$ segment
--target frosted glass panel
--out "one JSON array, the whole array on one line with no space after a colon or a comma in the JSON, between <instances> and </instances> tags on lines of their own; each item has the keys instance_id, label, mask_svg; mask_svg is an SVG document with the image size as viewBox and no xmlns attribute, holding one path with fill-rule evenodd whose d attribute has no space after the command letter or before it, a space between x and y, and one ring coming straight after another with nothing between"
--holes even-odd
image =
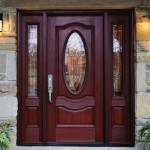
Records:
<instances>
[{"instance_id":1,"label":"frosted glass panel","mask_svg":"<svg viewBox=\"0 0 150 150\"><path fill-rule=\"evenodd\" d=\"M66 45L65 56L65 68L64 75L65 73L66 84L69 90L74 94L78 93L83 85L84 80L85 76L86 66L86 60L85 49L81 36L76 32L75 32L71 34L68 40Z\"/></svg>"},{"instance_id":2,"label":"frosted glass panel","mask_svg":"<svg viewBox=\"0 0 150 150\"><path fill-rule=\"evenodd\" d=\"M37 41L38 43L37 34L37 29L38 29L37 25L28 25L28 96L37 96Z\"/></svg>"},{"instance_id":3,"label":"frosted glass panel","mask_svg":"<svg viewBox=\"0 0 150 150\"><path fill-rule=\"evenodd\" d=\"M122 94L122 82L123 74L122 70L123 72L122 67L123 67L122 64L122 44L123 36L122 38L123 32L123 26L121 25L113 25L113 67L114 83L114 96L121 96Z\"/></svg>"}]
</instances>

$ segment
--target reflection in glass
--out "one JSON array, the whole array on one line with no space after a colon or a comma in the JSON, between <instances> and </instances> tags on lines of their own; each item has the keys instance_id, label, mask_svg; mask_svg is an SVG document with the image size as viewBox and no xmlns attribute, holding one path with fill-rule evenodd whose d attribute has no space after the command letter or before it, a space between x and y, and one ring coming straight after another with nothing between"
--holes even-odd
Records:
<instances>
[{"instance_id":1,"label":"reflection in glass","mask_svg":"<svg viewBox=\"0 0 150 150\"><path fill-rule=\"evenodd\" d=\"M83 84L85 76L86 67L86 63L85 48L82 40L80 36L77 32L75 32L71 34L68 40L66 45L65 56L65 77L67 86L70 91L74 94L76 94L81 88Z\"/></svg>"},{"instance_id":2,"label":"reflection in glass","mask_svg":"<svg viewBox=\"0 0 150 150\"><path fill-rule=\"evenodd\" d=\"M122 66L123 68L122 63L122 44L123 36L122 38L123 32L123 26L121 25L113 25L113 68L114 84L114 96L121 96L122 94L122 81L123 75Z\"/></svg>"},{"instance_id":3,"label":"reflection in glass","mask_svg":"<svg viewBox=\"0 0 150 150\"><path fill-rule=\"evenodd\" d=\"M37 36L37 25L28 25L28 96L37 96L37 41L38 43Z\"/></svg>"}]
</instances>

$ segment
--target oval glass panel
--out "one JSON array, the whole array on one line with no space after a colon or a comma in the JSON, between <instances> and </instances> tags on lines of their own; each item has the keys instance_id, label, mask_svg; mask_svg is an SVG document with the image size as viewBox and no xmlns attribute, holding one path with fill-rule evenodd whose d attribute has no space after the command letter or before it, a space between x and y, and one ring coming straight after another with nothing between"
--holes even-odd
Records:
<instances>
[{"instance_id":1,"label":"oval glass panel","mask_svg":"<svg viewBox=\"0 0 150 150\"><path fill-rule=\"evenodd\" d=\"M65 53L65 64L64 71L67 86L70 91L74 94L78 93L81 89L82 88L85 76L86 68L86 58L85 49L82 38L81 37L77 32L73 32L68 39L66 46Z\"/></svg>"}]
</instances>

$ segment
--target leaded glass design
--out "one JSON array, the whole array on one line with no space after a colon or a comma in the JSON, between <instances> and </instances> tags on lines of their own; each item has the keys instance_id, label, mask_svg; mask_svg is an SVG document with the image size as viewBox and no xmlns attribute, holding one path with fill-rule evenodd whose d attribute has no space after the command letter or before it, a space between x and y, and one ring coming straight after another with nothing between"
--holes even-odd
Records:
<instances>
[{"instance_id":1,"label":"leaded glass design","mask_svg":"<svg viewBox=\"0 0 150 150\"><path fill-rule=\"evenodd\" d=\"M121 96L122 94L122 87L123 89L122 85L123 73L122 67L123 69L122 62L122 47L123 35L122 37L123 33L123 26L121 25L113 25L113 68L114 84L114 96Z\"/></svg>"},{"instance_id":2,"label":"leaded glass design","mask_svg":"<svg viewBox=\"0 0 150 150\"><path fill-rule=\"evenodd\" d=\"M84 80L86 71L86 58L85 47L81 37L77 32L73 32L68 39L66 46L65 53L65 65L64 70L65 74L66 84L70 92L72 92L74 94L78 93L82 87L83 85Z\"/></svg>"},{"instance_id":3,"label":"leaded glass design","mask_svg":"<svg viewBox=\"0 0 150 150\"><path fill-rule=\"evenodd\" d=\"M37 29L38 31L38 26L36 25L28 25L28 96L37 96L37 46L38 40L37 36L38 32Z\"/></svg>"}]
</instances>

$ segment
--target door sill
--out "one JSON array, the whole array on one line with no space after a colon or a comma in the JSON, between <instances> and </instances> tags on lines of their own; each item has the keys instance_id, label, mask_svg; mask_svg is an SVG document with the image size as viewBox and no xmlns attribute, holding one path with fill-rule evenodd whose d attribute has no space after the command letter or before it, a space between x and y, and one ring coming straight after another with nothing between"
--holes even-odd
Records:
<instances>
[{"instance_id":1,"label":"door sill","mask_svg":"<svg viewBox=\"0 0 150 150\"><path fill-rule=\"evenodd\" d=\"M47 144L41 143L21 143L16 145L21 146L45 146L43 147L50 146L59 146L57 147L61 146L65 146L70 147L68 146L81 147L133 147L136 145L132 144L107 144L99 142L68 142L70 143L66 142L48 142Z\"/></svg>"}]
</instances>

